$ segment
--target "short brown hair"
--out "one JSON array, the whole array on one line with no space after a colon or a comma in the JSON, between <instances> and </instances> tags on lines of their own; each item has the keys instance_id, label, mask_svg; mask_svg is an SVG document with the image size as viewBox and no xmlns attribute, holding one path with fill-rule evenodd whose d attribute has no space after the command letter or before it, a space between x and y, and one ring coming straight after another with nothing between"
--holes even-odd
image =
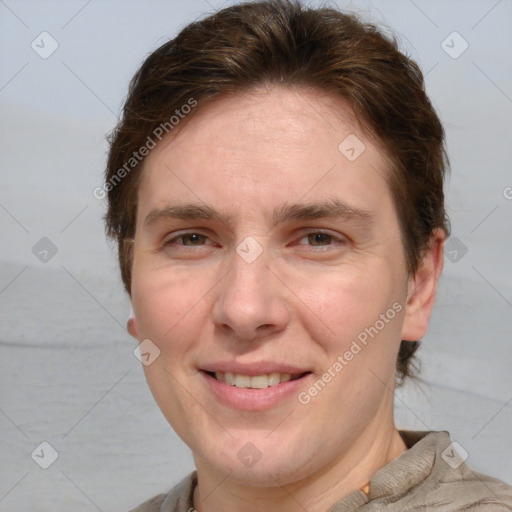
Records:
<instances>
[{"instance_id":1,"label":"short brown hair","mask_svg":"<svg viewBox=\"0 0 512 512\"><path fill-rule=\"evenodd\" d=\"M109 136L110 148L106 172L106 190L108 194L108 211L105 218L107 234L117 242L122 277L127 293L131 290L132 240L135 235L138 185L144 160L139 153L161 126L168 132L176 123L171 119L184 111L184 105L202 105L222 95L241 93L259 85L272 84L312 86L338 96L349 102L361 127L379 142L393 167L387 177L399 219L405 258L410 275L416 271L434 230L441 227L449 235L449 225L444 206L443 182L448 163L444 145L444 130L425 92L423 76L417 64L398 50L397 42L383 34L375 25L361 21L354 14L345 14L331 8L310 8L292 0L270 0L244 3L229 7L187 26L175 37L150 54L132 79L120 122ZM410 372L411 361L418 346L418 342L402 341L397 362L397 375L400 383ZM180 128L194 115L192 111L181 121Z\"/></svg>"}]
</instances>

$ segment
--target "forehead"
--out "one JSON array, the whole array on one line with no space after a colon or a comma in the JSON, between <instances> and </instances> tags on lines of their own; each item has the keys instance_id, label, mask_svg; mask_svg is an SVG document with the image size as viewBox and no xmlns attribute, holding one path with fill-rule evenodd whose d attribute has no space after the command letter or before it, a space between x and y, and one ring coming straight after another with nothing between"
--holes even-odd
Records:
<instances>
[{"instance_id":1,"label":"forehead","mask_svg":"<svg viewBox=\"0 0 512 512\"><path fill-rule=\"evenodd\" d=\"M168 136L146 157L139 193L139 206L142 214L146 209L162 206L165 202L200 201L210 204L222 203L237 213L302 200L330 199L334 195L363 209L368 209L372 200L385 208L390 205L390 196L385 178L388 162L380 148L362 132L351 109L346 102L315 89L277 86L270 89L263 88L222 98L198 109L182 128Z\"/></svg>"}]
</instances>

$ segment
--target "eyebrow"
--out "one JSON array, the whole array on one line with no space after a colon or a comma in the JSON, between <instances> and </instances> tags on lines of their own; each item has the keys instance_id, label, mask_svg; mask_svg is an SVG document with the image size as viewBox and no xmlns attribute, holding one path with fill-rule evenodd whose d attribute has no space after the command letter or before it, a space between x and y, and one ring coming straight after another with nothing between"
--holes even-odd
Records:
<instances>
[{"instance_id":1,"label":"eyebrow","mask_svg":"<svg viewBox=\"0 0 512 512\"><path fill-rule=\"evenodd\" d=\"M161 208L151 210L144 220L144 225L149 226L160 221L168 219L194 220L199 219L214 221L230 226L234 223L232 217L220 212L205 204L185 203L186 204L174 205L167 205Z\"/></svg>"},{"instance_id":2,"label":"eyebrow","mask_svg":"<svg viewBox=\"0 0 512 512\"><path fill-rule=\"evenodd\" d=\"M338 199L329 199L320 202L301 204L284 205L276 210L273 215L273 221L274 225L291 220L309 220L334 218L350 222L356 222L369 227L374 222L374 216L370 211L352 206Z\"/></svg>"},{"instance_id":3,"label":"eyebrow","mask_svg":"<svg viewBox=\"0 0 512 512\"><path fill-rule=\"evenodd\" d=\"M371 227L374 221L374 215L370 211L352 206L338 199L329 199L318 202L284 205L274 210L272 217L273 226L293 220L339 219L344 221L356 223L362 227ZM171 219L216 221L232 229L234 225L234 219L232 215L227 215L205 204L193 203L186 203L178 205L169 205L151 210L144 220L144 225L148 227L158 222Z\"/></svg>"}]
</instances>

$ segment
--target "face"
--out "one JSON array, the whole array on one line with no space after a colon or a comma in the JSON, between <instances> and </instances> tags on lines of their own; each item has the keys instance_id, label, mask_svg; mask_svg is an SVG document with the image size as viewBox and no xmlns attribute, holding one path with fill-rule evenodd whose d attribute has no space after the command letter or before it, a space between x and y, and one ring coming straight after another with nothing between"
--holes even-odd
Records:
<instances>
[{"instance_id":1,"label":"face","mask_svg":"<svg viewBox=\"0 0 512 512\"><path fill-rule=\"evenodd\" d=\"M255 485L266 485L271 475L282 483L300 480L346 456L355 444L392 424L395 364L404 322L408 282L397 216L386 180L388 164L380 149L357 128L348 105L312 89L276 87L222 99L200 109L182 130L153 150L146 160L139 192L131 293L139 340L149 339L160 351L158 358L144 368L149 386L165 417L194 453L196 463Z\"/></svg>"}]
</instances>

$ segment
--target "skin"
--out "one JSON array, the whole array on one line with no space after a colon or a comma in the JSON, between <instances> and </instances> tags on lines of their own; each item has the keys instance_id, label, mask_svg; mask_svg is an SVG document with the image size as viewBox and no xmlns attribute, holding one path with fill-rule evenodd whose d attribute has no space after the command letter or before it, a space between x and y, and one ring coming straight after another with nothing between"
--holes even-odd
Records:
<instances>
[{"instance_id":1,"label":"skin","mask_svg":"<svg viewBox=\"0 0 512 512\"><path fill-rule=\"evenodd\" d=\"M275 86L227 97L198 109L195 115L147 156L139 192L131 296L135 317L129 329L139 340L149 339L161 350L158 358L144 369L151 390L165 417L193 452L199 479L193 502L199 512L226 510L324 511L347 494L362 487L381 468L406 450L392 418L396 358L401 339L418 340L424 335L435 298L436 284L443 265L442 250L445 234L436 230L420 267L413 277L407 273L396 212L385 177L390 167L382 150L359 129L348 105L315 89ZM268 408L246 411L225 405L212 393L200 369L210 362L223 360L253 364L262 360L288 363L312 372L300 382L300 391L307 391L366 328L371 326L397 302L402 308L308 404L301 404L294 393ZM286 219L274 225L272 213L289 204L308 204L338 200L367 213L371 220L336 217ZM207 205L229 218L229 224L219 219L179 219L160 216L150 224L145 221L151 211L186 203ZM349 134L355 134L367 147L355 161L349 161L337 148ZM253 263L247 263L235 250L248 235L257 241L263 251ZM262 458L249 468L236 455L245 444L253 443Z\"/></svg>"}]
</instances>

